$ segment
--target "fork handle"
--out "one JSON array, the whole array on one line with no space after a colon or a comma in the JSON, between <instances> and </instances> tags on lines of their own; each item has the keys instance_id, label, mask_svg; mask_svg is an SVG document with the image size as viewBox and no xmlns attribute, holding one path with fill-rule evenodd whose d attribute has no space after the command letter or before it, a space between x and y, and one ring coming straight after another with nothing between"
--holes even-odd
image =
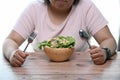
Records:
<instances>
[{"instance_id":1,"label":"fork handle","mask_svg":"<svg viewBox=\"0 0 120 80\"><path fill-rule=\"evenodd\" d=\"M29 44L29 42L28 42L23 52L25 52Z\"/></svg>"}]
</instances>

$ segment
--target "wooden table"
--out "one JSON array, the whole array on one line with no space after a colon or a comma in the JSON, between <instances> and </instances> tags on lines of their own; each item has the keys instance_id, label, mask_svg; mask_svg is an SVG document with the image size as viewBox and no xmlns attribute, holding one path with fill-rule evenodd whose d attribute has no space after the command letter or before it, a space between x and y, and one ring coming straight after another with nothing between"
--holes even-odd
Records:
<instances>
[{"instance_id":1,"label":"wooden table","mask_svg":"<svg viewBox=\"0 0 120 80\"><path fill-rule=\"evenodd\" d=\"M0 54L0 80L120 80L120 52L117 53L117 55L113 56L112 60L110 60L106 63L102 65L97 65L93 64L90 57L88 53L82 53L77 52L79 53L74 53L74 54L69 61L63 62L52 62L48 59L44 53L31 53L30 55L25 62L22 67L11 67L9 63L5 60L2 54Z\"/></svg>"}]
</instances>

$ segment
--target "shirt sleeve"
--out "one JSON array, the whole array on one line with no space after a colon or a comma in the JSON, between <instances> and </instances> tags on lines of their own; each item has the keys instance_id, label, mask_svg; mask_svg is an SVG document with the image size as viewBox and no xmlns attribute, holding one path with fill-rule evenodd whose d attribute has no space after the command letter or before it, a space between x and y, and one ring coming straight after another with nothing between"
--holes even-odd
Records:
<instances>
[{"instance_id":1,"label":"shirt sleeve","mask_svg":"<svg viewBox=\"0 0 120 80\"><path fill-rule=\"evenodd\" d=\"M13 26L13 30L20 34L25 40L29 34L33 32L35 24L34 20L35 14L34 7L33 3L30 3L25 9L20 16L17 21L14 27Z\"/></svg>"},{"instance_id":2,"label":"shirt sleeve","mask_svg":"<svg viewBox=\"0 0 120 80\"><path fill-rule=\"evenodd\" d=\"M86 25L88 30L91 35L95 35L95 33L102 29L104 27L108 24L107 20L106 20L99 10L95 5L95 4L92 3L88 10L86 17Z\"/></svg>"}]
</instances>

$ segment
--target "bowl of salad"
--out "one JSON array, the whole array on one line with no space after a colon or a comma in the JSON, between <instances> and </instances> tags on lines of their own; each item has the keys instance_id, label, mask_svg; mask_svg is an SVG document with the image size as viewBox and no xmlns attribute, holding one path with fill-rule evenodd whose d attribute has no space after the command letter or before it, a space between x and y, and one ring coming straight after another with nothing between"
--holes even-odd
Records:
<instances>
[{"instance_id":1,"label":"bowl of salad","mask_svg":"<svg viewBox=\"0 0 120 80\"><path fill-rule=\"evenodd\" d=\"M74 38L70 36L65 36L67 37L63 36L57 36L59 37L48 39L50 40L46 40L44 41L39 43L38 47L39 49L43 49L45 53L48 57L50 60L55 61L66 61L70 58L74 51L75 39Z\"/></svg>"}]
</instances>

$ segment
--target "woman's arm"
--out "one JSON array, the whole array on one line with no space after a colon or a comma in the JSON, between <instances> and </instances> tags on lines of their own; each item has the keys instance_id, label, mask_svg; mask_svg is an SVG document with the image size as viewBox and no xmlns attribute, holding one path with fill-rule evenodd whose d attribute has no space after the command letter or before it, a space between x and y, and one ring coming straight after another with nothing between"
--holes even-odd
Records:
<instances>
[{"instance_id":1,"label":"woman's arm","mask_svg":"<svg viewBox=\"0 0 120 80\"><path fill-rule=\"evenodd\" d=\"M28 54L23 52L19 50L19 46L23 43L25 39L16 32L13 30L11 32L5 40L3 44L3 53L6 59L10 61L10 63L14 66L21 66L23 63L25 59Z\"/></svg>"},{"instance_id":2,"label":"woman's arm","mask_svg":"<svg viewBox=\"0 0 120 80\"><path fill-rule=\"evenodd\" d=\"M111 55L114 55L117 47L116 42L109 29L107 25L106 26L97 32L94 36L95 40L98 42L100 46L99 47L95 46L92 46L92 48L90 50L91 57L94 63L97 64L102 64L106 62L107 54L105 50L102 48L109 48L111 51Z\"/></svg>"},{"instance_id":3,"label":"woman's arm","mask_svg":"<svg viewBox=\"0 0 120 80\"><path fill-rule=\"evenodd\" d=\"M117 46L116 42L108 27L107 24L106 26L95 34L94 37L96 40L100 45L100 47L103 47L101 48L105 47L109 48L111 51L112 55L115 53Z\"/></svg>"}]
</instances>

